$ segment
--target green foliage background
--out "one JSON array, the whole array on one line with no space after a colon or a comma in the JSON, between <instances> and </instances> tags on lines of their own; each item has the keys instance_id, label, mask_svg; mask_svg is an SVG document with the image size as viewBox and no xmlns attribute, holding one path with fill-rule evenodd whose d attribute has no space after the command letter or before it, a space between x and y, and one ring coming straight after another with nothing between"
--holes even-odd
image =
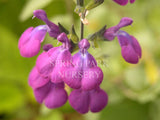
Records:
<instances>
[{"instance_id":1,"label":"green foliage background","mask_svg":"<svg viewBox=\"0 0 160 120\"><path fill-rule=\"evenodd\" d=\"M0 0L0 120L76 120L143 120L160 120L160 42L160 0L137 0L133 5L129 4L123 7L118 5L111 0L105 0L104 4L91 11L87 17L90 23L89 25L85 27L85 37L101 28L105 24L109 27L116 25L122 17L131 17L134 21L133 25L123 29L133 35L138 39L142 47L143 53L142 59L141 59L139 64L135 65L131 65L125 62L121 56L119 46L117 40L110 42L97 42L99 47L95 49L91 48L90 51L99 61L106 64L99 64L102 69L103 69L105 77L101 86L109 95L109 102L107 107L102 111L96 114L88 113L84 115L80 115L70 107L69 102L61 108L53 110L49 110L44 106L37 103L34 98L32 91L27 82L28 75L35 63L36 57L30 58L25 58L21 57L17 46L19 38L23 31L29 27L43 24L43 22L37 19L32 20L32 12L36 9L43 9L47 12L49 19L55 23L59 22L69 29L74 22L78 34L79 32L79 17L73 12L75 5L72 0ZM53 41L47 34L46 41L52 41L55 45L56 41ZM85 0L87 3L89 0Z\"/></svg>"}]
</instances>

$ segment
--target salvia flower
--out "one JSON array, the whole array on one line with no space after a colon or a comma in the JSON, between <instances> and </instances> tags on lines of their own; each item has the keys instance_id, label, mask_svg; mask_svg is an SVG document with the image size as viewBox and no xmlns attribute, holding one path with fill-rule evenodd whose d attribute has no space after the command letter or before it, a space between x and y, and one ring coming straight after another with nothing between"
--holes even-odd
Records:
<instances>
[{"instance_id":1,"label":"salvia flower","mask_svg":"<svg viewBox=\"0 0 160 120\"><path fill-rule=\"evenodd\" d=\"M50 21L47 17L46 11L41 10L36 10L32 13L34 14L33 18L37 18L45 22L45 25L40 25L36 27L31 27L26 30L21 36L18 43L18 47L20 51L20 54L24 57L32 57L38 54L40 50L42 41L43 42L46 35L48 33L50 37L55 38L63 44L55 48L52 44L47 44L43 46L43 52L37 57L36 64L32 70L29 75L29 86L33 89L34 95L36 99L40 104L44 103L46 107L51 109L60 107L65 104L68 98L67 93L65 89L65 85L67 85L73 89L69 96L69 102L72 107L78 112L83 114L89 111L94 112L98 112L102 110L106 106L108 102L108 96L106 92L100 88L100 84L102 83L103 79L103 74L102 69L98 67L95 59L88 51L90 44L87 39L82 39L79 43L79 39L75 32L74 27L72 27L71 33L60 24L58 26ZM121 53L124 59L128 62L133 64L137 63L141 57L141 48L136 38L128 34L127 32L120 30L121 28L132 24L133 20L131 18L123 17L117 25L110 28L106 29L106 26L99 31L93 34L92 38L102 37L106 38L103 40L113 41L117 36L121 49ZM83 6L82 1L77 1L77 5L82 13L78 15L85 17L86 11L96 7L104 2L104 0L92 0L86 8ZM128 2L128 0L112 0L121 5L126 5ZM76 49L79 45L79 51L72 56L71 52L74 52L74 46ZM83 38L83 25L81 31L81 38ZM130 0L130 3L134 3L136 0ZM61 31L66 32L61 34ZM75 36L77 41L75 43ZM84 12L83 8L85 8Z\"/></svg>"},{"instance_id":2,"label":"salvia flower","mask_svg":"<svg viewBox=\"0 0 160 120\"><path fill-rule=\"evenodd\" d=\"M32 13L34 14L33 19L35 17L45 22L48 29L47 30L47 31L51 37L57 38L57 37L60 33L59 27L48 19L47 16L46 12L45 11L40 9L41 10L36 10Z\"/></svg>"},{"instance_id":3,"label":"salvia flower","mask_svg":"<svg viewBox=\"0 0 160 120\"><path fill-rule=\"evenodd\" d=\"M104 37L108 40L110 40L108 41L114 40L115 37L117 37L121 47L121 53L123 57L125 60L126 61L133 64L139 63L138 62L141 57L141 48L138 42L135 37L131 36L127 33L125 31L121 31L120 28L127 26L132 24L133 20L131 18L127 18L125 17L123 18L122 18L118 25L112 27L107 29L106 30L104 34Z\"/></svg>"},{"instance_id":4,"label":"salvia flower","mask_svg":"<svg viewBox=\"0 0 160 120\"><path fill-rule=\"evenodd\" d=\"M43 41L47 32L48 32L51 37L57 38L57 37L60 33L59 27L50 21L49 21L45 12L46 11L40 10L35 10L34 13L34 17L36 17L42 20L47 24L45 25L40 25L36 27L35 28L31 27L26 30L25 31L21 36L19 40L18 47L20 51L20 54L24 57L32 57L38 54L40 50L41 44Z\"/></svg>"},{"instance_id":5,"label":"salvia flower","mask_svg":"<svg viewBox=\"0 0 160 120\"><path fill-rule=\"evenodd\" d=\"M124 31L122 31L120 30L117 35L119 43L121 47L121 52L124 59L128 62L134 64L138 63L138 62L141 57L141 48L138 42L135 37L134 37L130 35Z\"/></svg>"},{"instance_id":6,"label":"salvia flower","mask_svg":"<svg viewBox=\"0 0 160 120\"><path fill-rule=\"evenodd\" d=\"M68 98L67 92L66 92L64 88L64 84L63 82L59 83L56 84L51 82L50 77L42 77L38 72L36 67L34 67L31 72L29 76L29 84L32 88L34 92L35 97L37 101L37 102L41 103L45 102L44 103L47 107L51 109L51 108L55 108L60 107L65 104Z\"/></svg>"},{"instance_id":7,"label":"salvia flower","mask_svg":"<svg viewBox=\"0 0 160 120\"><path fill-rule=\"evenodd\" d=\"M133 20L132 19L127 17L123 17L118 24L118 25L111 27L107 29L106 30L104 34L104 36L107 40L112 41L110 40L115 40L113 39L117 36L117 32L118 32L120 28L125 27L132 24L133 22Z\"/></svg>"},{"instance_id":8,"label":"salvia flower","mask_svg":"<svg viewBox=\"0 0 160 120\"><path fill-rule=\"evenodd\" d=\"M92 113L93 112L98 112L100 111L107 105L108 101L108 96L105 91L104 91L99 87L98 87L94 89L89 91L84 91L81 89L79 89L73 90L69 96L69 102L72 107L77 111L82 114L87 113L90 109Z\"/></svg>"},{"instance_id":9,"label":"salvia flower","mask_svg":"<svg viewBox=\"0 0 160 120\"><path fill-rule=\"evenodd\" d=\"M123 6L127 5L129 1L130 1L131 4L135 2L135 0L113 0L114 2L118 3L118 4Z\"/></svg>"},{"instance_id":10,"label":"salvia flower","mask_svg":"<svg viewBox=\"0 0 160 120\"><path fill-rule=\"evenodd\" d=\"M38 54L40 50L41 42L43 42L45 36L47 31L47 26L45 25L41 25L39 26L34 28L32 27L28 28L21 36L19 40L18 47L20 51L20 54L24 57L32 57Z\"/></svg>"},{"instance_id":11,"label":"salvia flower","mask_svg":"<svg viewBox=\"0 0 160 120\"><path fill-rule=\"evenodd\" d=\"M42 76L44 77L49 76L51 77L51 81L54 83L58 83L64 81L62 80L61 71L66 69L69 65L72 58L70 51L69 52L70 46L70 42L65 33L61 33L57 38L59 42L62 42L62 46L56 47L54 47L48 50L47 53L45 50L42 54L41 53L37 59L36 63L36 67L38 71L41 75Z\"/></svg>"},{"instance_id":12,"label":"salvia flower","mask_svg":"<svg viewBox=\"0 0 160 120\"><path fill-rule=\"evenodd\" d=\"M84 39L80 41L79 45L80 51L73 56L72 66L68 67L65 71L61 71L63 72L64 80L64 82L72 88L77 89L81 88L83 90L90 90L95 88L100 85L103 79L103 74L102 70L98 67L96 61L92 55L88 53L87 49L91 46L90 45L87 39Z\"/></svg>"}]
</instances>

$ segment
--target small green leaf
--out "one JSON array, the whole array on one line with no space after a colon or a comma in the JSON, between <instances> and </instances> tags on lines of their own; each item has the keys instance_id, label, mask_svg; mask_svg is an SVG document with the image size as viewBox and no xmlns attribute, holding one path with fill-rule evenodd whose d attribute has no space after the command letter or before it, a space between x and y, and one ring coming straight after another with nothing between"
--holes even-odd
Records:
<instances>
[{"instance_id":1,"label":"small green leaf","mask_svg":"<svg viewBox=\"0 0 160 120\"><path fill-rule=\"evenodd\" d=\"M100 5L105 1L103 0L92 0L88 3L90 4L87 4L86 9L89 10L90 10Z\"/></svg>"},{"instance_id":2,"label":"small green leaf","mask_svg":"<svg viewBox=\"0 0 160 120\"><path fill-rule=\"evenodd\" d=\"M79 39L75 31L74 25L72 25L72 27L70 31L70 35L69 33L68 37L73 43L77 44L79 41Z\"/></svg>"}]
</instances>

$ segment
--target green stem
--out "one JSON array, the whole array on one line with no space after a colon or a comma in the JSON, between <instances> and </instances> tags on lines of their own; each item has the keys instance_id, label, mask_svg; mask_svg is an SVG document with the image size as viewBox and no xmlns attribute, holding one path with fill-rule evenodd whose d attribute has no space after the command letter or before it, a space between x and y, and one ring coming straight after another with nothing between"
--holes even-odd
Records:
<instances>
[{"instance_id":1,"label":"green stem","mask_svg":"<svg viewBox=\"0 0 160 120\"><path fill-rule=\"evenodd\" d=\"M81 24L81 33L80 31L81 37L81 41L83 39L84 27L84 25L82 21Z\"/></svg>"},{"instance_id":2,"label":"green stem","mask_svg":"<svg viewBox=\"0 0 160 120\"><path fill-rule=\"evenodd\" d=\"M80 30L81 40L82 40L84 36L84 25L82 21L80 22L81 26L81 32ZM84 4L84 0L80 0L80 5L83 6ZM82 12L82 14L83 14L83 13Z\"/></svg>"}]
</instances>

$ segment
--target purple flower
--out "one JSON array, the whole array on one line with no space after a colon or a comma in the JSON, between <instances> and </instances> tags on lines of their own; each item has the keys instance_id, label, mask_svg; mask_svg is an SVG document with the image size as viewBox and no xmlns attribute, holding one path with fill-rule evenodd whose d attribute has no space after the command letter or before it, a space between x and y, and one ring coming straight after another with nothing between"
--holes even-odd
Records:
<instances>
[{"instance_id":1,"label":"purple flower","mask_svg":"<svg viewBox=\"0 0 160 120\"><path fill-rule=\"evenodd\" d=\"M118 32L120 28L125 27L132 24L133 22L133 20L132 19L127 17L123 17L118 24L118 25L111 27L107 29L106 30L104 34L104 36L107 40L111 41L112 40L117 36L117 32Z\"/></svg>"},{"instance_id":2,"label":"purple flower","mask_svg":"<svg viewBox=\"0 0 160 120\"><path fill-rule=\"evenodd\" d=\"M24 57L32 57L38 54L40 50L41 45L41 41L42 43L44 39L47 32L48 32L51 37L57 38L57 37L60 33L59 27L50 21L49 21L45 12L46 11L41 10L38 10L34 11L34 17L36 17L42 20L46 23L46 25L42 25L35 27L36 28L31 27L26 30L25 31L21 36L19 40L18 47L20 51L20 54Z\"/></svg>"},{"instance_id":3,"label":"purple flower","mask_svg":"<svg viewBox=\"0 0 160 120\"><path fill-rule=\"evenodd\" d=\"M36 63L36 67L41 76L46 77L46 76L50 76L52 82L55 83L59 83L63 81L61 74L61 71L65 70L69 65L70 63L71 60L72 62L72 57L70 51L69 52L70 46L70 42L65 33L62 33L57 37L58 41L62 42L62 46L56 47L54 47L50 49L46 52L41 53L37 59Z\"/></svg>"},{"instance_id":4,"label":"purple flower","mask_svg":"<svg viewBox=\"0 0 160 120\"><path fill-rule=\"evenodd\" d=\"M26 30L21 36L19 40L18 47L20 51L21 56L26 57L32 57L38 54L40 50L41 42L43 42L45 36L47 31L47 26L45 25L39 25L41 26L37 26L36 28L31 27Z\"/></svg>"},{"instance_id":5,"label":"purple flower","mask_svg":"<svg viewBox=\"0 0 160 120\"><path fill-rule=\"evenodd\" d=\"M106 91L104 91L98 87L94 89L89 91L84 91L80 89L74 90L73 90L69 96L69 102L72 107L77 111L82 114L87 113L90 109L91 111L92 112L98 112L100 111L107 105L108 101L108 95L104 92Z\"/></svg>"},{"instance_id":6,"label":"purple flower","mask_svg":"<svg viewBox=\"0 0 160 120\"><path fill-rule=\"evenodd\" d=\"M51 109L51 108L55 108L60 107L65 104L68 98L67 92L66 92L64 88L64 84L63 82L59 83L56 84L51 82L49 77L42 77L38 72L36 68L37 67L34 67L31 72L29 76L29 84L32 88L34 92L35 97L37 101L37 102L41 103L45 102L44 103L46 106L47 107Z\"/></svg>"},{"instance_id":7,"label":"purple flower","mask_svg":"<svg viewBox=\"0 0 160 120\"><path fill-rule=\"evenodd\" d=\"M130 18L125 18L127 17L123 18L122 18L118 25L112 27L107 29L104 34L104 36L107 40L111 41L112 40L117 36L119 42L122 49L121 50L122 55L125 60L126 61L133 64L139 63L138 62L141 57L141 48L138 42L134 37L129 35L129 34L124 31L121 31L120 28L127 26L132 24L133 20Z\"/></svg>"},{"instance_id":8,"label":"purple flower","mask_svg":"<svg viewBox=\"0 0 160 120\"><path fill-rule=\"evenodd\" d=\"M127 33L124 31L119 31L117 36L118 38L119 43L121 47L121 53L124 59L128 62L134 64L138 63L138 62L141 57L141 48L138 42L135 37L131 36Z\"/></svg>"},{"instance_id":9,"label":"purple flower","mask_svg":"<svg viewBox=\"0 0 160 120\"><path fill-rule=\"evenodd\" d=\"M72 88L77 89L81 88L83 90L90 90L95 88L100 85L103 79L103 74L102 70L98 67L96 61L92 55L88 53L87 49L90 47L88 40L84 39L80 41L79 45L80 51L73 56L73 60L72 63L73 65L62 71L62 73L64 77L64 82Z\"/></svg>"},{"instance_id":10,"label":"purple flower","mask_svg":"<svg viewBox=\"0 0 160 120\"><path fill-rule=\"evenodd\" d=\"M129 1L129 0L112 0L117 3L118 3L118 4L123 6L127 4ZM136 1L134 0L130 0L130 4L131 3L134 3Z\"/></svg>"},{"instance_id":11,"label":"purple flower","mask_svg":"<svg viewBox=\"0 0 160 120\"><path fill-rule=\"evenodd\" d=\"M48 30L47 28L47 31L51 37L57 38L57 37L60 33L59 27L55 24L52 22L48 20L47 15L45 11L40 9L41 10L36 10L33 12L34 16L32 17L36 17L41 20L45 22L47 26Z\"/></svg>"}]
</instances>

